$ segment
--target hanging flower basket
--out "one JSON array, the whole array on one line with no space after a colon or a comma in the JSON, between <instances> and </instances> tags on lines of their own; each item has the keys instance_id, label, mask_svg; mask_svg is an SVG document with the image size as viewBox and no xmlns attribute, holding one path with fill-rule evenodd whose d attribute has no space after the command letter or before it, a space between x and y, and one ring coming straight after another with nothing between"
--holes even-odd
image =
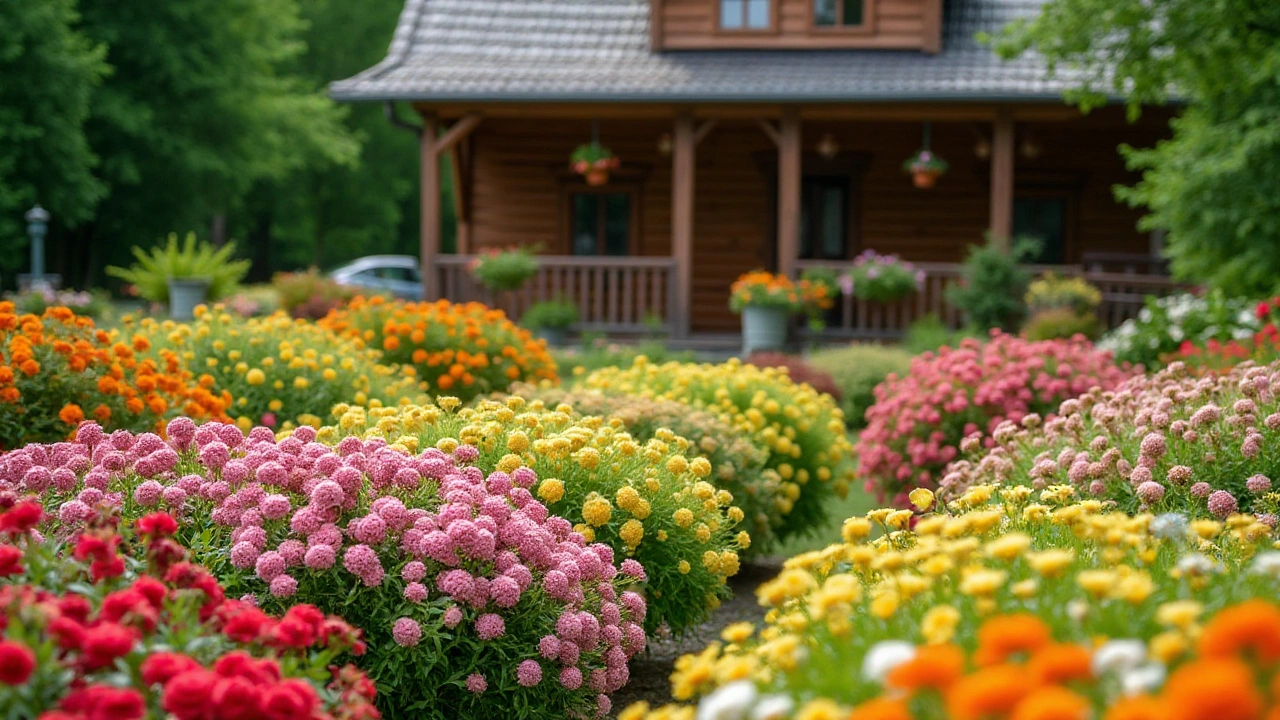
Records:
<instances>
[{"instance_id":1,"label":"hanging flower basket","mask_svg":"<svg viewBox=\"0 0 1280 720\"><path fill-rule=\"evenodd\" d=\"M948 168L947 162L934 154L929 149L921 149L916 154L904 161L903 170L912 176L913 183L917 188L926 189L931 188L936 184L937 178L944 174Z\"/></svg>"},{"instance_id":2,"label":"hanging flower basket","mask_svg":"<svg viewBox=\"0 0 1280 720\"><path fill-rule=\"evenodd\" d=\"M620 162L610 149L596 142L591 142L580 146L571 154L570 165L573 170L584 177L589 186L602 186L608 182L610 172L620 166Z\"/></svg>"}]
</instances>

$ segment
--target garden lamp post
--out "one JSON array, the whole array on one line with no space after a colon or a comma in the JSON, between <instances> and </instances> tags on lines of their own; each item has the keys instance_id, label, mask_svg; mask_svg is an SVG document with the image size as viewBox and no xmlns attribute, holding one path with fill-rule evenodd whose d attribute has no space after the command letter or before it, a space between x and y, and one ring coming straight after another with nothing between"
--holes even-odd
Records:
<instances>
[{"instance_id":1,"label":"garden lamp post","mask_svg":"<svg viewBox=\"0 0 1280 720\"><path fill-rule=\"evenodd\" d=\"M31 283L32 287L43 285L45 281L44 274L44 239L47 233L47 226L50 219L50 213L37 204L24 215L27 225L27 231L31 241Z\"/></svg>"}]
</instances>

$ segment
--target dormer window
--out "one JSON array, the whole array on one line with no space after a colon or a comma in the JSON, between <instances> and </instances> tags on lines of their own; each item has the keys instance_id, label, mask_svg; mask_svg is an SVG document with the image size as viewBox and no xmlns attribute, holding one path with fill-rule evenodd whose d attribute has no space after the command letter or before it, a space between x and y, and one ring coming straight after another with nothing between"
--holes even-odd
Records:
<instances>
[{"instance_id":1,"label":"dormer window","mask_svg":"<svg viewBox=\"0 0 1280 720\"><path fill-rule=\"evenodd\" d=\"M773 25L773 0L719 0L719 26L721 30L736 31L769 31Z\"/></svg>"},{"instance_id":2,"label":"dormer window","mask_svg":"<svg viewBox=\"0 0 1280 720\"><path fill-rule=\"evenodd\" d=\"M860 28L865 25L865 0L813 0L813 23L816 29L843 29Z\"/></svg>"}]
</instances>

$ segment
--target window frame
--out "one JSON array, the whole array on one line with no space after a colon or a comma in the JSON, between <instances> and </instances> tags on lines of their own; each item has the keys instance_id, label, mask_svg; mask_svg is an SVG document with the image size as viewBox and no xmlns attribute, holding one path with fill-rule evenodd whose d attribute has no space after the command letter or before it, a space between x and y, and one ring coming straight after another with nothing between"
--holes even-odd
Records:
<instances>
[{"instance_id":1,"label":"window frame","mask_svg":"<svg viewBox=\"0 0 1280 720\"><path fill-rule=\"evenodd\" d=\"M811 196L806 208L803 195L806 186L822 188L838 187L843 196L842 215L843 257L825 257L825 247L821 247L820 238L815 236L810 237L809 257L805 257L803 250L803 230L800 238L799 259L821 261L849 261L855 256L858 243L855 214L859 208L855 198L855 188L861 186L855 175L829 172L815 172L802 175L802 214L807 211L809 215L809 227L811 234L816 227L814 211L822 205L821 198Z\"/></svg>"},{"instance_id":2,"label":"window frame","mask_svg":"<svg viewBox=\"0 0 1280 720\"><path fill-rule=\"evenodd\" d=\"M874 23L876 0L862 0L863 4L862 22L857 25L845 25L839 22L834 25L819 25L816 21L816 5L819 0L806 0L808 12L808 20L809 34L821 36L830 35L870 35L875 33ZM837 21L841 20L843 15L843 2L839 0L836 7L837 15Z\"/></svg>"},{"instance_id":3,"label":"window frame","mask_svg":"<svg viewBox=\"0 0 1280 720\"><path fill-rule=\"evenodd\" d=\"M1015 186L1013 197L1014 207L1018 200L1049 200L1062 202L1063 210L1063 258L1062 265L1071 265L1079 262L1080 250L1077 234L1078 193L1069 187L1050 185Z\"/></svg>"},{"instance_id":4,"label":"window frame","mask_svg":"<svg viewBox=\"0 0 1280 720\"><path fill-rule=\"evenodd\" d=\"M593 187L581 182L565 184L562 188L561 197L561 224L560 241L565 255L582 258L601 258L634 257L643 255L642 248L641 219L641 201L642 195L639 183L612 179L605 186ZM624 194L629 196L629 210L627 247L628 251L626 255L609 255L603 252L605 240L603 230L606 219L606 213L600 213L596 252L591 255L575 255L574 250L574 197L578 195L597 195L597 202L603 205L602 195Z\"/></svg>"},{"instance_id":5,"label":"window frame","mask_svg":"<svg viewBox=\"0 0 1280 720\"><path fill-rule=\"evenodd\" d=\"M725 27L721 22L722 14L721 10L724 0L709 0L711 8L713 24L713 34L717 35L740 36L767 36L780 34L780 5L785 0L765 0L770 4L767 13L769 24L767 28L752 28L747 25L748 0L743 0L743 27Z\"/></svg>"}]
</instances>

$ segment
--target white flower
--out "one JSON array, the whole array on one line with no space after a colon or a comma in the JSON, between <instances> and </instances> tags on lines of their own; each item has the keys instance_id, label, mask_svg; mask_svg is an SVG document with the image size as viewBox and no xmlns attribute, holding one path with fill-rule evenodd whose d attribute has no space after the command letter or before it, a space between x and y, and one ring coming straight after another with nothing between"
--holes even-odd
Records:
<instances>
[{"instance_id":1,"label":"white flower","mask_svg":"<svg viewBox=\"0 0 1280 720\"><path fill-rule=\"evenodd\" d=\"M793 712L795 705L792 699L788 696L780 694L773 694L762 696L750 714L750 720L782 720Z\"/></svg>"},{"instance_id":2,"label":"white flower","mask_svg":"<svg viewBox=\"0 0 1280 720\"><path fill-rule=\"evenodd\" d=\"M1115 672L1126 672L1135 668L1146 660L1146 646L1143 641L1135 639L1109 640L1095 651L1092 658L1092 668L1095 675L1103 675Z\"/></svg>"},{"instance_id":3,"label":"white flower","mask_svg":"<svg viewBox=\"0 0 1280 720\"><path fill-rule=\"evenodd\" d=\"M1237 327L1232 333L1232 337L1237 340L1241 340L1251 338L1254 332L1250 327Z\"/></svg>"},{"instance_id":4,"label":"white flower","mask_svg":"<svg viewBox=\"0 0 1280 720\"><path fill-rule=\"evenodd\" d=\"M1080 623L1087 617L1089 609L1088 603L1082 600L1073 600L1068 603L1066 608L1068 616L1075 622Z\"/></svg>"},{"instance_id":5,"label":"white flower","mask_svg":"<svg viewBox=\"0 0 1280 720\"><path fill-rule=\"evenodd\" d=\"M1254 558L1251 568L1252 572L1274 578L1280 577L1280 551L1273 551L1262 552Z\"/></svg>"},{"instance_id":6,"label":"white flower","mask_svg":"<svg viewBox=\"0 0 1280 720\"><path fill-rule=\"evenodd\" d=\"M1212 572L1219 571L1223 568L1218 562L1200 553L1189 553L1178 560L1175 567L1181 574L1195 576L1206 575Z\"/></svg>"},{"instance_id":7,"label":"white flower","mask_svg":"<svg viewBox=\"0 0 1280 720\"><path fill-rule=\"evenodd\" d=\"M723 686L705 697L699 703L696 716L697 720L745 720L748 711L756 701L758 694L753 682L745 680L739 680Z\"/></svg>"},{"instance_id":8,"label":"white flower","mask_svg":"<svg viewBox=\"0 0 1280 720\"><path fill-rule=\"evenodd\" d=\"M877 643L870 648L865 656L862 671L863 676L868 680L883 684L889 672L898 666L910 660L915 656L916 650L915 646L909 642L898 640L885 640Z\"/></svg>"},{"instance_id":9,"label":"white flower","mask_svg":"<svg viewBox=\"0 0 1280 720\"><path fill-rule=\"evenodd\" d=\"M1155 537L1168 540L1178 540L1186 538L1189 532L1189 524L1186 516L1178 513L1166 513L1155 517L1149 524L1149 533Z\"/></svg>"},{"instance_id":10,"label":"white flower","mask_svg":"<svg viewBox=\"0 0 1280 720\"><path fill-rule=\"evenodd\" d=\"M1140 322L1145 323L1150 322L1152 318L1152 312L1147 308L1143 308L1138 314L1137 318Z\"/></svg>"},{"instance_id":11,"label":"white flower","mask_svg":"<svg viewBox=\"0 0 1280 720\"><path fill-rule=\"evenodd\" d=\"M1172 325L1169 329L1169 336L1175 341L1181 341L1184 337L1184 332L1180 325Z\"/></svg>"},{"instance_id":12,"label":"white flower","mask_svg":"<svg viewBox=\"0 0 1280 720\"><path fill-rule=\"evenodd\" d=\"M1161 663L1151 662L1123 672L1120 677L1122 692L1126 695L1135 695L1152 692L1162 685L1166 676L1166 669Z\"/></svg>"}]
</instances>

